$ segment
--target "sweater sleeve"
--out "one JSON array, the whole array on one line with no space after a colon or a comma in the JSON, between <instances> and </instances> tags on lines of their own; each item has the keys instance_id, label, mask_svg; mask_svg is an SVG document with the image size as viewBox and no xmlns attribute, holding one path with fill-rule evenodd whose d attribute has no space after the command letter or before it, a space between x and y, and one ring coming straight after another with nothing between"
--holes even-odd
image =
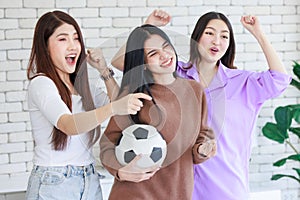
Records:
<instances>
[{"instance_id":1,"label":"sweater sleeve","mask_svg":"<svg viewBox=\"0 0 300 200\"><path fill-rule=\"evenodd\" d=\"M198 164L203 162L207 160L214 155L215 155L216 151L216 146L214 142L211 141L215 139L215 136L213 131L207 124L207 117L208 115L207 106L205 94L203 89L199 89L201 90L198 90L199 96L199 106L201 106L200 111L201 111L200 116L200 130L195 144L193 147L193 159L194 164ZM207 155L202 155L198 153L198 147L207 142L210 143L214 145L211 152L206 156Z\"/></svg>"},{"instance_id":2,"label":"sweater sleeve","mask_svg":"<svg viewBox=\"0 0 300 200\"><path fill-rule=\"evenodd\" d=\"M127 117L125 116L115 116L110 119L110 120L100 140L100 158L101 162L106 169L116 178L118 179L117 174L118 170L123 166L117 161L117 159L115 155L115 148L119 141L122 135L122 130L124 130L128 125L127 120L126 122Z\"/></svg>"}]
</instances>

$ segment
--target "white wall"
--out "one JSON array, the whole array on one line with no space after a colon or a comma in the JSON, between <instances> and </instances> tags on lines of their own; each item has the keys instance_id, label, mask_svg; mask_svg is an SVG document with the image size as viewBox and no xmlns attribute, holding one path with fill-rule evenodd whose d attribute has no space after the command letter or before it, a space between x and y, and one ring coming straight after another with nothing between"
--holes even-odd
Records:
<instances>
[{"instance_id":1,"label":"white wall","mask_svg":"<svg viewBox=\"0 0 300 200\"><path fill-rule=\"evenodd\" d=\"M155 8L161 8L169 12L173 18L171 24L164 28L168 32L176 46L180 59L187 59L189 37L199 16L207 11L215 10L227 14L233 25L237 46L236 61L235 65L242 69L255 70L266 69L266 62L260 48L251 35L244 30L239 22L240 16L244 14L254 14L258 15L265 31L290 73L293 60L300 61L300 0L240 0L163 0L57 0L0 0L0 199L23 199L24 193L5 193L24 191L29 173L32 167L33 145L30 123L26 103L26 69L32 42L33 30L38 17L50 10L58 9L66 11L76 18L81 27L85 37L86 47L102 46L108 63L118 48L124 41L127 34L133 27L141 24L149 13ZM287 179L283 179L279 181L270 181L270 177L274 173L282 172L287 173L292 171L284 168L277 169L272 166L272 162L290 153L290 149L284 145L278 145L263 137L261 133L261 127L268 121L272 120L274 108L280 105L299 103L299 92L290 86L281 96L265 103L260 113L257 125L255 142L251 162L250 184L252 191L260 191L280 189L282 194L282 199L295 200L300 196L299 185L294 181ZM99 76L95 73L90 74L95 81ZM95 155L98 156L99 146L95 146ZM293 143L299 143L298 138L293 138Z\"/></svg>"}]
</instances>

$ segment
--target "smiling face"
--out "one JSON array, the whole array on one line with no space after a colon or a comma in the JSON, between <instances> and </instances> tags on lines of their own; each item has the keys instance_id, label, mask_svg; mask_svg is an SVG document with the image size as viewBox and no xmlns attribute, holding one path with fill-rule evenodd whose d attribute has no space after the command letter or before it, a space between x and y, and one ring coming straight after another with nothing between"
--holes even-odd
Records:
<instances>
[{"instance_id":1,"label":"smiling face","mask_svg":"<svg viewBox=\"0 0 300 200\"><path fill-rule=\"evenodd\" d=\"M56 67L56 69L59 74L61 78L74 72L75 70L77 61L81 51L81 46L76 29L72 25L64 23L55 30L48 40L48 49L51 59L53 63Z\"/></svg>"},{"instance_id":2,"label":"smiling face","mask_svg":"<svg viewBox=\"0 0 300 200\"><path fill-rule=\"evenodd\" d=\"M226 52L229 46L230 39L230 34L229 30L227 26L222 20L218 19L212 19L214 20L210 20L198 42L198 50L201 56L201 61L204 61L210 63L216 63Z\"/></svg>"},{"instance_id":3,"label":"smiling face","mask_svg":"<svg viewBox=\"0 0 300 200\"><path fill-rule=\"evenodd\" d=\"M175 52L173 48L169 43L169 42L165 40L160 36L156 34L153 35L152 35L145 41L144 45L144 49L145 57L147 65L146 65L148 70L152 72L153 77L156 83L167 84L173 81L174 79L173 72L175 71L176 65L176 56Z\"/></svg>"}]
</instances>

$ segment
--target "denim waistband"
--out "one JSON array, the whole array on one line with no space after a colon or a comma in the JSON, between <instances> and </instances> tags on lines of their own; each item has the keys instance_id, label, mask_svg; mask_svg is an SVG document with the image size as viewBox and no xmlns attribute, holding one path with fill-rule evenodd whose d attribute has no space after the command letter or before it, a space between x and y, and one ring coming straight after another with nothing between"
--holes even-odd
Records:
<instances>
[{"instance_id":1,"label":"denim waistband","mask_svg":"<svg viewBox=\"0 0 300 200\"><path fill-rule=\"evenodd\" d=\"M57 172L62 173L67 177L74 176L80 176L85 175L87 176L95 173L95 168L93 164L88 164L90 165L82 166L75 166L71 165L63 166L41 166L35 165L33 168L34 171L38 173L39 172L49 171L53 171Z\"/></svg>"}]
</instances>

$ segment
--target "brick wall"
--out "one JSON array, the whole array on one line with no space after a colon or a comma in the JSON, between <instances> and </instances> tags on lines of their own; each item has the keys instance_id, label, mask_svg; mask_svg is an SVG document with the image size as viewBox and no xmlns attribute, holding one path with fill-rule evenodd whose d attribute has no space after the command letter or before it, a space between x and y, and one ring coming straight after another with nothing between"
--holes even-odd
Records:
<instances>
[{"instance_id":1,"label":"brick wall","mask_svg":"<svg viewBox=\"0 0 300 200\"><path fill-rule=\"evenodd\" d=\"M227 14L233 25L236 38L237 48L236 61L235 65L242 69L255 70L261 70L266 69L266 61L258 45L252 36L244 30L239 21L241 15L250 13L258 15L265 31L290 73L293 60L300 61L300 0L254 0L250 1L238 0L225 0L221 1L211 0L114 0L107 1L101 0L49 0L45 1L37 0L0 0L0 199L22 199L23 193L11 193L25 191L28 177L32 167L33 145L29 118L26 102L26 88L28 83L26 79L26 69L33 37L33 30L38 17L50 10L58 9L66 11L76 18L81 27L84 34L86 46L91 47L101 46L108 62L119 47L123 44L128 33L135 26L141 24L152 10L159 7L169 12L172 16L172 23L164 28L171 37L176 47L180 59L187 60L189 37L199 16L205 12L215 10ZM285 168L276 169L271 165L274 161L292 152L287 146L274 143L262 136L261 127L268 121L272 120L274 108L280 105L300 103L299 92L290 86L281 96L265 103L258 118L250 169L250 185L252 191L259 191L280 189L282 193L282 199L295 200L300 196L299 185L295 181L284 179L277 181L270 181L270 177L274 173L282 172L287 173L292 171ZM96 80L98 76L90 69L92 80ZM297 143L298 150L300 145L297 138L292 138L292 142ZM95 146L95 154L98 158L99 147ZM116 75L121 76L120 71Z\"/></svg>"}]
</instances>

